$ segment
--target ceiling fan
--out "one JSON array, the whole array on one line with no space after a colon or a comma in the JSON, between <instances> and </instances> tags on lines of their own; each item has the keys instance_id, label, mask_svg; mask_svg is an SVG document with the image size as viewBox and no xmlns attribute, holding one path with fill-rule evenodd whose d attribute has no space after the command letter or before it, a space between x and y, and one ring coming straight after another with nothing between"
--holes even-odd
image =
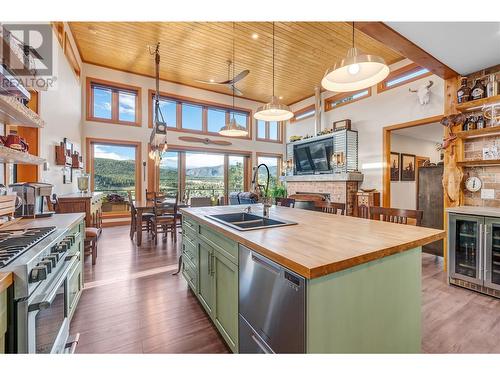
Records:
<instances>
[{"instance_id":1,"label":"ceiling fan","mask_svg":"<svg viewBox=\"0 0 500 375\"><path fill-rule=\"evenodd\" d=\"M228 79L224 81L217 82L212 80L208 81L202 80L196 80L196 82L213 85L219 85L228 87L231 91L234 90L234 93L239 96L241 96L244 94L234 85L246 77L250 72L248 69L242 71L231 79L231 67L233 63L232 60L227 60L228 68Z\"/></svg>"}]
</instances>

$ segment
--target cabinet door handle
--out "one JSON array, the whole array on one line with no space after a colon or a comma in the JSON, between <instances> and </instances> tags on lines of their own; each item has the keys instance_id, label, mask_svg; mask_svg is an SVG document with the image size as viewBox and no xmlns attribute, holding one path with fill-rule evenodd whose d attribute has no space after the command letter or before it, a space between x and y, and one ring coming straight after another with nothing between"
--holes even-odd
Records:
<instances>
[{"instance_id":1,"label":"cabinet door handle","mask_svg":"<svg viewBox=\"0 0 500 375\"><path fill-rule=\"evenodd\" d=\"M492 251L490 246L488 246L489 241L488 240L488 236L489 232L488 227L489 229L489 225L484 225L484 231L483 250L484 248L483 254L484 272L483 277L485 282L487 279L487 258L486 254L488 250L490 252Z\"/></svg>"},{"instance_id":2,"label":"cabinet door handle","mask_svg":"<svg viewBox=\"0 0 500 375\"><path fill-rule=\"evenodd\" d=\"M212 275L215 274L215 256L212 252L211 257L211 263L212 261L211 268L211 273Z\"/></svg>"},{"instance_id":3,"label":"cabinet door handle","mask_svg":"<svg viewBox=\"0 0 500 375\"><path fill-rule=\"evenodd\" d=\"M483 224L479 224L478 233L478 241L479 243L477 252L478 264L477 271L478 269L478 274L477 279L482 280L483 275L482 260L484 249L483 243L484 239L484 226Z\"/></svg>"},{"instance_id":4,"label":"cabinet door handle","mask_svg":"<svg viewBox=\"0 0 500 375\"><path fill-rule=\"evenodd\" d=\"M209 252L207 252L208 262L208 274L210 277L211 273L211 253Z\"/></svg>"}]
</instances>

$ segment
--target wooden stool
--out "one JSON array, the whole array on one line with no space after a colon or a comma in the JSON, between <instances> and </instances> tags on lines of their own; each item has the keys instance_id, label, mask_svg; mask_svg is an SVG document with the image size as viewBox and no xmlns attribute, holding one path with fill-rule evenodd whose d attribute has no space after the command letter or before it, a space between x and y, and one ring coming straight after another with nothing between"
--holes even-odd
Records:
<instances>
[{"instance_id":1,"label":"wooden stool","mask_svg":"<svg viewBox=\"0 0 500 375\"><path fill-rule=\"evenodd\" d=\"M84 253L90 253L92 257L92 265L96 265L97 251L97 245L98 237L99 237L101 233L101 229L100 228L90 227L85 228Z\"/></svg>"}]
</instances>

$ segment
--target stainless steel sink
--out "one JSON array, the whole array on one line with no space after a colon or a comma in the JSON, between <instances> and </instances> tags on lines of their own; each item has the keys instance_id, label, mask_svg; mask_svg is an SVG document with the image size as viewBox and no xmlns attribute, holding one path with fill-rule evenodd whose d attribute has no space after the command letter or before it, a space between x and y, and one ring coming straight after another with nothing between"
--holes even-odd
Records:
<instances>
[{"instance_id":1,"label":"stainless steel sink","mask_svg":"<svg viewBox=\"0 0 500 375\"><path fill-rule=\"evenodd\" d=\"M214 220L231 227L241 231L245 231L259 229L291 225L298 224L290 221L273 219L249 213L243 212L239 213L232 213L213 215L207 215L206 217Z\"/></svg>"}]
</instances>

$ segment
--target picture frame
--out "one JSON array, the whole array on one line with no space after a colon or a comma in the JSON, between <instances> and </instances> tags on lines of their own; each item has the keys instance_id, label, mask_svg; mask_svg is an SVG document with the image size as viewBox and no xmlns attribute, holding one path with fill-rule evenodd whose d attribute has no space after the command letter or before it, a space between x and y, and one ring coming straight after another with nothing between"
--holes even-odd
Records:
<instances>
[{"instance_id":1,"label":"picture frame","mask_svg":"<svg viewBox=\"0 0 500 375\"><path fill-rule=\"evenodd\" d=\"M401 175L401 181L415 181L415 170L416 156L412 154L409 154L401 153L400 163Z\"/></svg>"},{"instance_id":2,"label":"picture frame","mask_svg":"<svg viewBox=\"0 0 500 375\"><path fill-rule=\"evenodd\" d=\"M63 170L63 184L71 184L72 182L73 173L72 172L72 168L68 166L64 166L62 170Z\"/></svg>"},{"instance_id":3,"label":"picture frame","mask_svg":"<svg viewBox=\"0 0 500 375\"><path fill-rule=\"evenodd\" d=\"M393 181L400 181L400 153L392 152L390 154L390 180Z\"/></svg>"}]
</instances>

